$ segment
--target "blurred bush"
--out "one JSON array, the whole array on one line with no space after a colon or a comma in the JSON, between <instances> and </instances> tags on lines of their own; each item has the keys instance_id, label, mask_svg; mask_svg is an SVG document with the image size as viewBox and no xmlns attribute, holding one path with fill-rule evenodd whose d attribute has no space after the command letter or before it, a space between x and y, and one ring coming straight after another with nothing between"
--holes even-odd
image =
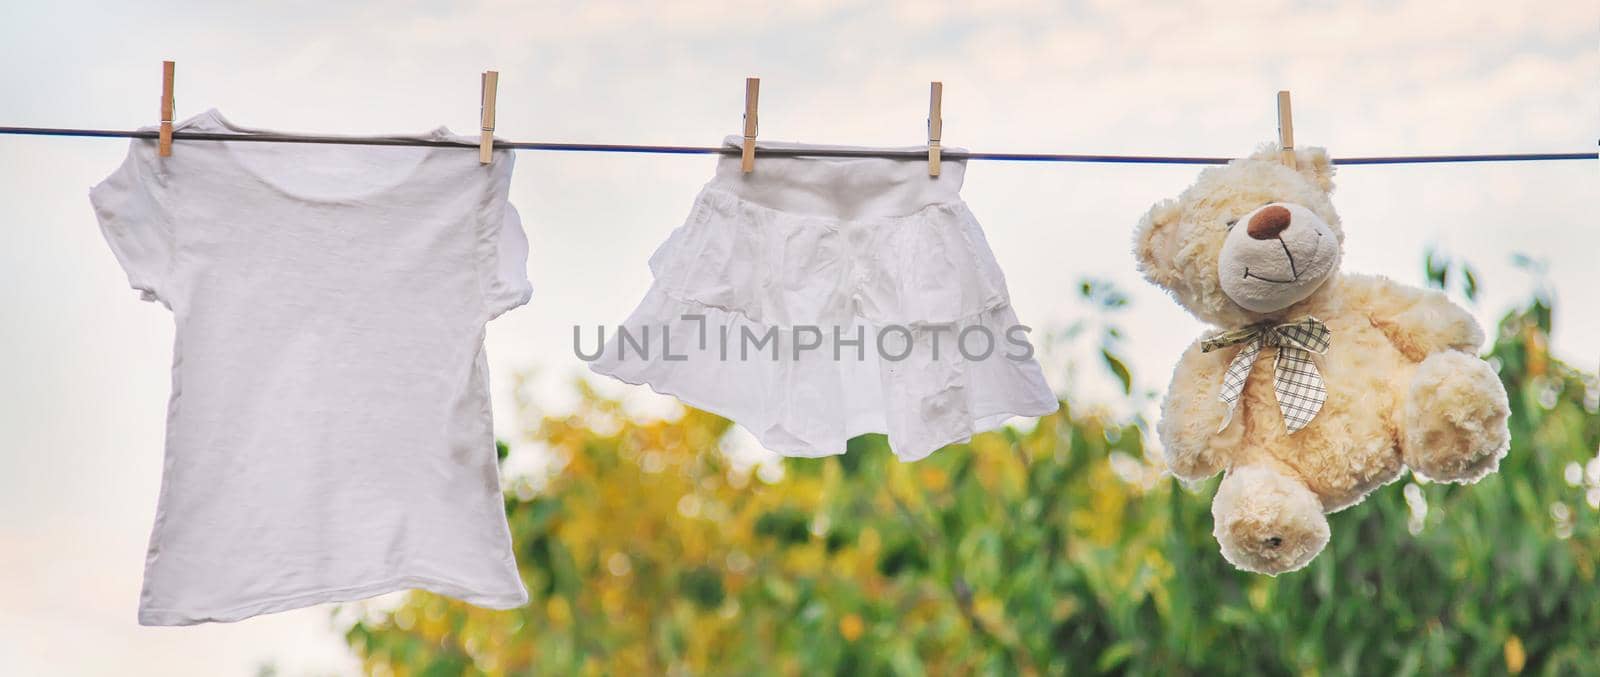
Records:
<instances>
[{"instance_id":1,"label":"blurred bush","mask_svg":"<svg viewBox=\"0 0 1600 677\"><path fill-rule=\"evenodd\" d=\"M675 421L638 420L587 390L576 412L543 420L530 435L556 460L558 469L509 493L505 507L532 603L520 610L491 612L418 591L391 611L372 611L348 628L347 641L373 673L406 675L507 674L1030 674L1255 672L1280 674L1595 673L1600 670L1600 590L1595 585L1600 546L1599 384L1548 354L1551 306L1542 294L1501 321L1491 354L1511 395L1513 447L1498 473L1469 488L1420 483L1409 476L1330 519L1335 537L1308 569L1275 578L1239 573L1222 560L1210 532L1209 502L1216 481L1185 489L1146 454L1147 424L1068 405L1028 430L1002 428L913 464L896 462L879 435L856 438L842 457L783 460L780 473L736 468L720 450L731 424L694 409ZM1126 385L1125 362L1107 350L1105 363Z\"/></svg>"}]
</instances>

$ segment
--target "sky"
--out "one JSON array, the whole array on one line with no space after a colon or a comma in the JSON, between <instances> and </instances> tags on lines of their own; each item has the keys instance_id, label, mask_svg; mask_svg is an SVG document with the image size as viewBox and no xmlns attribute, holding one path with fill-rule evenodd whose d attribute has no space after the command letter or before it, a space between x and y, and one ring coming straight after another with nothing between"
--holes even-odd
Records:
<instances>
[{"instance_id":1,"label":"sky","mask_svg":"<svg viewBox=\"0 0 1600 677\"><path fill-rule=\"evenodd\" d=\"M238 124L299 132L364 134L476 129L480 71L500 70L498 135L513 140L711 145L739 129L745 76L761 76L761 137L775 140L886 146L924 143L928 81L944 81L944 143L983 151L1238 156L1275 137L1275 91L1293 91L1296 141L1342 155L1595 151L1600 138L1600 0L1519 3L1446 0L1172 3L1155 0L927 2L640 3L382 2L142 3L61 1L10 5L0 31L0 125L130 129L157 121L160 60L176 59L178 117L216 107ZM16 674L250 675L270 663L284 675L351 673L358 668L341 643L334 608L318 607L224 625L144 629L134 622L143 561L159 485L174 326L165 308L138 301L97 230L86 194L127 152L123 140L0 137L0 479L0 656ZM1348 237L1344 268L1421 284L1423 252L1432 247L1478 267L1484 292L1472 310L1487 327L1541 283L1556 295L1556 353L1586 370L1600 369L1600 162L1343 167L1334 199ZM534 300L488 327L497 426L514 444L510 475L537 467L538 450L519 438L518 398L547 413L571 406L584 365L572 354L572 325L617 324L650 284L645 260L683 216L714 163L709 157L519 153L512 193L530 235ZM1083 278L1109 279L1133 298L1119 319L1138 387L1156 391L1201 326L1136 274L1128 243L1135 222L1154 201L1177 194L1195 178L1196 167L972 162L964 192L1006 274L1017 315L1043 335L1087 316L1074 291ZM1046 350L1047 377L1059 392L1092 401L1114 387L1078 343ZM656 395L597 380L597 386L647 412L675 409ZM1511 264L1516 253L1544 263L1542 282Z\"/></svg>"}]
</instances>

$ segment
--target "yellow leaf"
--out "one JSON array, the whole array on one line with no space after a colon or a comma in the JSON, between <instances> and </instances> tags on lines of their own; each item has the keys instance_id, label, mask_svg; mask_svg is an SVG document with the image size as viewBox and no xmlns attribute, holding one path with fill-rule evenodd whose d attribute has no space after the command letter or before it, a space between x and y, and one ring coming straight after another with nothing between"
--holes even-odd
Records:
<instances>
[{"instance_id":1,"label":"yellow leaf","mask_svg":"<svg viewBox=\"0 0 1600 677\"><path fill-rule=\"evenodd\" d=\"M974 600L974 609L977 616L985 621L992 622L1000 620L1004 613L1004 605L999 599L987 594L979 593Z\"/></svg>"},{"instance_id":2,"label":"yellow leaf","mask_svg":"<svg viewBox=\"0 0 1600 677\"><path fill-rule=\"evenodd\" d=\"M1265 611L1269 605L1271 588L1269 586L1269 579L1261 579L1248 591L1247 596L1252 607L1257 611Z\"/></svg>"},{"instance_id":3,"label":"yellow leaf","mask_svg":"<svg viewBox=\"0 0 1600 677\"><path fill-rule=\"evenodd\" d=\"M570 608L565 598L560 596L553 596L546 601L546 613L552 624L558 627L566 627L571 620Z\"/></svg>"},{"instance_id":4,"label":"yellow leaf","mask_svg":"<svg viewBox=\"0 0 1600 677\"><path fill-rule=\"evenodd\" d=\"M1525 666L1526 657L1523 645L1519 637L1513 633L1506 641L1504 647L1505 660L1508 672L1512 674L1519 674Z\"/></svg>"},{"instance_id":5,"label":"yellow leaf","mask_svg":"<svg viewBox=\"0 0 1600 677\"><path fill-rule=\"evenodd\" d=\"M848 641L852 642L859 638L864 632L864 623L860 617L854 613L849 613L839 620L839 630L842 636Z\"/></svg>"}]
</instances>

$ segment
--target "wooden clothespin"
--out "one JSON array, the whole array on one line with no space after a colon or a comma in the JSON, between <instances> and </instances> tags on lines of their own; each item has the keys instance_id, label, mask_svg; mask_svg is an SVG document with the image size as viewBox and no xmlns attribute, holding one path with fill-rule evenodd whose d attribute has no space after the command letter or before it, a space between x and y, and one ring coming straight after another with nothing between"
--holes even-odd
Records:
<instances>
[{"instance_id":1,"label":"wooden clothespin","mask_svg":"<svg viewBox=\"0 0 1600 677\"><path fill-rule=\"evenodd\" d=\"M159 157L169 157L172 153L172 142L174 111L174 91L175 61L162 61L163 70L158 153Z\"/></svg>"},{"instance_id":2,"label":"wooden clothespin","mask_svg":"<svg viewBox=\"0 0 1600 677\"><path fill-rule=\"evenodd\" d=\"M495 118L498 72L491 70L481 74L480 114L481 122L480 142L479 146L480 154L480 164L486 165L491 164L493 152L493 137L495 126Z\"/></svg>"},{"instance_id":3,"label":"wooden clothespin","mask_svg":"<svg viewBox=\"0 0 1600 677\"><path fill-rule=\"evenodd\" d=\"M741 169L745 174L753 171L755 160L755 147L758 130L758 114L757 114L760 78L750 77L745 80L745 105Z\"/></svg>"},{"instance_id":4,"label":"wooden clothespin","mask_svg":"<svg viewBox=\"0 0 1600 677\"><path fill-rule=\"evenodd\" d=\"M928 132L928 172L930 177L936 177L940 176L941 152L942 120L942 81L932 81L930 87L930 95L929 114L927 122Z\"/></svg>"},{"instance_id":5,"label":"wooden clothespin","mask_svg":"<svg viewBox=\"0 0 1600 677\"><path fill-rule=\"evenodd\" d=\"M1294 141L1290 92L1286 90L1282 90L1277 93L1278 132L1281 158L1283 162L1291 168L1297 168L1297 163L1294 152Z\"/></svg>"}]
</instances>

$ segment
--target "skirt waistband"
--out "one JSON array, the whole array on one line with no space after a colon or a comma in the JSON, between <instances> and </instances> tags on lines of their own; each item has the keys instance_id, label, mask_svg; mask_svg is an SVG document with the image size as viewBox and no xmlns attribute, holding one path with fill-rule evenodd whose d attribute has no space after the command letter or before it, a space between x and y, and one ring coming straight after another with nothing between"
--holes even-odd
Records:
<instances>
[{"instance_id":1,"label":"skirt waistband","mask_svg":"<svg viewBox=\"0 0 1600 677\"><path fill-rule=\"evenodd\" d=\"M965 160L943 160L938 177L929 177L927 159L859 157L759 157L753 173L743 174L739 155L724 155L719 159L715 176L708 185L733 194L744 200L779 211L801 215L848 220L910 215L934 204L959 202L965 167ZM865 147L757 141L757 149L838 149L861 150ZM724 144L740 148L743 138L729 135ZM904 147L889 150L925 151L925 147Z\"/></svg>"}]
</instances>

